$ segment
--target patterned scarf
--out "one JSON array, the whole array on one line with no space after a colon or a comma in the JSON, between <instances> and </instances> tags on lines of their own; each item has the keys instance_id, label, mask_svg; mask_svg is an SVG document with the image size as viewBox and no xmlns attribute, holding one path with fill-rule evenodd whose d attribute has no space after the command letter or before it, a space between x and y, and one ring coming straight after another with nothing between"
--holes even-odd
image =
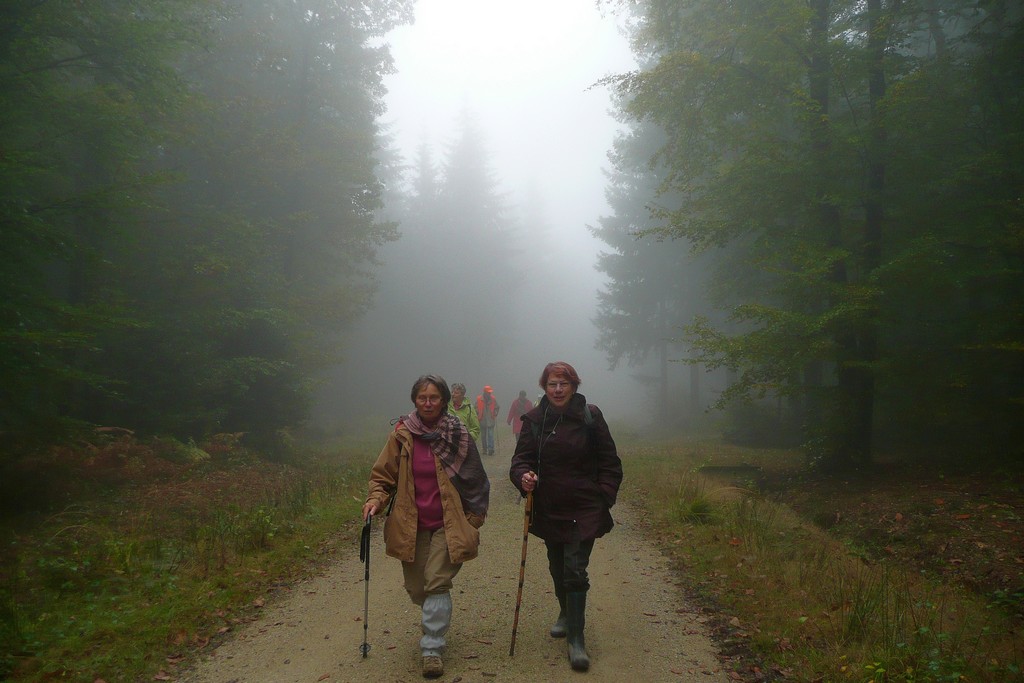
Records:
<instances>
[{"instance_id":1,"label":"patterned scarf","mask_svg":"<svg viewBox=\"0 0 1024 683\"><path fill-rule=\"evenodd\" d=\"M444 414L433 428L428 428L414 411L399 420L399 424L404 426L415 436L423 439L428 442L433 455L440 459L443 468L460 495L464 508L477 515L486 515L489 501L489 482L476 448L462 422L456 416Z\"/></svg>"}]
</instances>

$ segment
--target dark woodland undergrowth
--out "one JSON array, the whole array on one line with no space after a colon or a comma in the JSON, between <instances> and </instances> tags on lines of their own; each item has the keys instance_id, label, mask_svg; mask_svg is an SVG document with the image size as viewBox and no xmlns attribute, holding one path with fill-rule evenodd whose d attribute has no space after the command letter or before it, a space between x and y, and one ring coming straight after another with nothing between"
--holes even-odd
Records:
<instances>
[{"instance_id":1,"label":"dark woodland undergrowth","mask_svg":"<svg viewBox=\"0 0 1024 683\"><path fill-rule=\"evenodd\" d=\"M706 603L736 680L855 681L859 682L1020 681L1024 655L1024 492L1020 470L887 460L877 463L870 471L826 476L806 469L804 456L794 450L737 447L714 440L683 439L626 447L635 465L628 486L650 511L651 531L675 560L683 584Z\"/></svg>"}]
</instances>

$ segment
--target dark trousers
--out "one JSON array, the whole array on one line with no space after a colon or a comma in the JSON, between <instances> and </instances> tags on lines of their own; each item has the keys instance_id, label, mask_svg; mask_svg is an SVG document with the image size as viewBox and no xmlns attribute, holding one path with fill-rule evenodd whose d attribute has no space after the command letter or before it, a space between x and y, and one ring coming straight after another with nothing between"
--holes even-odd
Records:
<instances>
[{"instance_id":1,"label":"dark trousers","mask_svg":"<svg viewBox=\"0 0 1024 683\"><path fill-rule=\"evenodd\" d=\"M589 590L589 581L587 571L592 550L594 546L594 538L584 541L576 540L570 543L558 543L545 541L549 566L549 571L552 577L557 595L562 596L569 593Z\"/></svg>"}]
</instances>

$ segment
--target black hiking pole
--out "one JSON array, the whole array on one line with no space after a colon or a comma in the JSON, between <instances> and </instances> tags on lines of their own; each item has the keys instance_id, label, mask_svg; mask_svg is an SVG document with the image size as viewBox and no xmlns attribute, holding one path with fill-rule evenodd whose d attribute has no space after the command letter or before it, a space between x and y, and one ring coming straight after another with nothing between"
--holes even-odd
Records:
<instances>
[{"instance_id":1,"label":"black hiking pole","mask_svg":"<svg viewBox=\"0 0 1024 683\"><path fill-rule=\"evenodd\" d=\"M372 519L372 515L368 515L361 533L360 546L360 560L365 564L364 573L364 584L365 588L364 599L364 638L360 649L363 658L366 658L371 647L368 642L368 614L369 592L370 566L370 534Z\"/></svg>"},{"instance_id":2,"label":"black hiking pole","mask_svg":"<svg viewBox=\"0 0 1024 683\"><path fill-rule=\"evenodd\" d=\"M529 491L526 497L524 513L522 553L517 596L515 608L511 642L509 653L510 657L514 656L514 652L524 583L527 554L528 534L532 510L533 492Z\"/></svg>"}]
</instances>

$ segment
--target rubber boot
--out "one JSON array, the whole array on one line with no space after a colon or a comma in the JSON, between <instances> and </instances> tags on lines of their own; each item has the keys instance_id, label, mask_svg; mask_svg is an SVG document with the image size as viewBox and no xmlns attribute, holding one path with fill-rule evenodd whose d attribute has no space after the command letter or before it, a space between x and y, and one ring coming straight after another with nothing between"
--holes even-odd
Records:
<instances>
[{"instance_id":1,"label":"rubber boot","mask_svg":"<svg viewBox=\"0 0 1024 683\"><path fill-rule=\"evenodd\" d=\"M450 593L446 593L427 595L422 606L422 636L420 642L421 651L423 659L423 675L427 678L436 678L443 675L443 666L441 662L441 655L445 648L446 642L445 636L450 626L452 611L452 603Z\"/></svg>"},{"instance_id":2,"label":"rubber boot","mask_svg":"<svg viewBox=\"0 0 1024 683\"><path fill-rule=\"evenodd\" d=\"M586 591L568 592L566 596L567 618L567 635L568 653L571 666L574 671L588 671L590 664L590 658L586 651L584 633L585 625Z\"/></svg>"},{"instance_id":3,"label":"rubber boot","mask_svg":"<svg viewBox=\"0 0 1024 683\"><path fill-rule=\"evenodd\" d=\"M567 634L566 599L564 587L556 586L555 591L560 608L559 614L555 622L551 627L550 632L551 637L556 638L565 638Z\"/></svg>"}]
</instances>

